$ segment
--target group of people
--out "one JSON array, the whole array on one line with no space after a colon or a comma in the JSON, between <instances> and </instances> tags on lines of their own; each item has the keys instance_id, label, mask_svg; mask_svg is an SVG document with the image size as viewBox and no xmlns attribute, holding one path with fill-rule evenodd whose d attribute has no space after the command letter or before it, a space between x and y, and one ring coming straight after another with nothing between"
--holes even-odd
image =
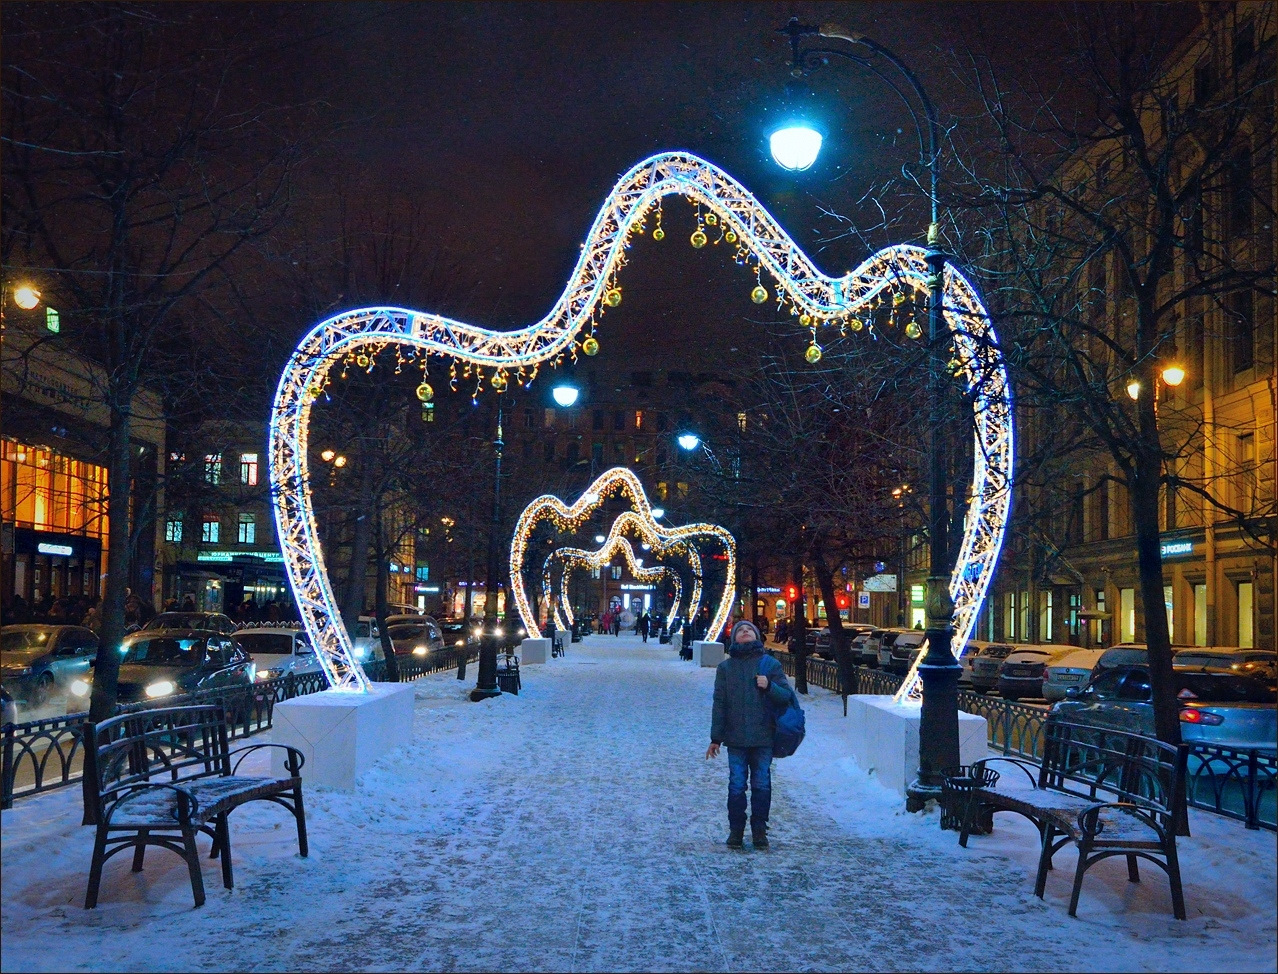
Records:
<instances>
[{"instance_id":1,"label":"group of people","mask_svg":"<svg viewBox=\"0 0 1278 974\"><path fill-rule=\"evenodd\" d=\"M16 593L4 610L3 621L4 625L39 623L54 625L84 626L100 634L103 612L101 599L94 600L85 595L55 597L48 595L29 603L20 593ZM139 628L155 616L156 612L152 604L130 591L125 598L125 627Z\"/></svg>"},{"instance_id":2,"label":"group of people","mask_svg":"<svg viewBox=\"0 0 1278 974\"><path fill-rule=\"evenodd\" d=\"M656 635L660 629L659 618L645 610L635 617L631 628L634 633L642 638L646 643L650 635ZM623 625L623 616L628 613L619 607L611 607L604 612L600 620L600 633L619 636Z\"/></svg>"}]
</instances>

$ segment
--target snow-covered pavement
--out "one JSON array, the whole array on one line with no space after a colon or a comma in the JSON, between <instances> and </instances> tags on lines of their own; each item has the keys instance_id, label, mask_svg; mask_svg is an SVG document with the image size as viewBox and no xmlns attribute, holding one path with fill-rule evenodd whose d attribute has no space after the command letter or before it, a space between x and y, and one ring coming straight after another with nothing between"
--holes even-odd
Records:
<instances>
[{"instance_id":1,"label":"snow-covered pavement","mask_svg":"<svg viewBox=\"0 0 1278 974\"><path fill-rule=\"evenodd\" d=\"M567 657L525 670L523 693L474 704L464 701L467 685L444 673L417 682L416 742L385 757L352 795L312 789L306 795L312 855L299 859L290 817L263 802L231 817L237 888L223 890L215 861L205 860L206 906L194 911L185 866L175 855L152 849L138 875L123 854L107 864L99 909L82 910L92 836L80 821L77 788L26 799L4 814L0 966L5 972L29 970L1275 970L1275 835L1191 811L1192 836L1180 845L1189 921L1173 920L1165 876L1151 865L1133 886L1121 858L1092 868L1084 885L1078 920L1066 915L1074 855L1063 850L1043 902L1032 896L1036 833L1017 816L999 816L994 836L973 838L967 851L938 826L937 814L906 815L898 799L848 760L840 699L819 689L807 701L809 737L797 755L775 764L771 851L726 850L726 760L705 761L713 672L680 661L669 646L597 635L570 647Z\"/></svg>"}]
</instances>

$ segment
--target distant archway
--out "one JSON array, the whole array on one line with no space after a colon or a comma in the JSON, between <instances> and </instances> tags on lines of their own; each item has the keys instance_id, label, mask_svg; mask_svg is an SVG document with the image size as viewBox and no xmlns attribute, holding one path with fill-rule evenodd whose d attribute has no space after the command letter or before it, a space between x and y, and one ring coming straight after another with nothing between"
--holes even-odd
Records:
<instances>
[{"instance_id":1,"label":"distant archway","mask_svg":"<svg viewBox=\"0 0 1278 974\"><path fill-rule=\"evenodd\" d=\"M319 543L310 488L308 447L310 410L327 385L329 370L346 355L396 344L417 355L440 354L465 363L482 383L487 368L492 389L503 391L512 372L522 381L535 377L541 364L559 360L575 342L588 355L598 349L593 334L597 317L622 299L616 279L630 236L644 231L648 217L666 195L680 195L704 208L690 242L701 248L715 232L760 272L755 297L761 302L771 298L761 280L765 270L778 288L777 301L790 306L801 326L812 331L812 348L818 358L817 327L834 323L857 331L863 324L857 315L880 293L927 292L928 270L922 248L900 245L881 250L844 277L823 275L757 199L721 169L691 153L673 152L650 156L622 175L598 212L571 278L546 317L524 328L503 333L409 308L379 307L342 312L313 326L285 365L274 400L270 428L269 464L276 522L286 569L303 624L333 689L364 692L369 687L339 614ZM949 589L955 603L956 654L961 655L994 572L1009 510L1013 452L1010 386L1003 357L976 290L954 267L946 266L943 311L955 345L955 371L974 398L975 465L963 539ZM434 395L425 377L417 393L424 401ZM653 238L665 237L658 212ZM913 674L901 692L909 692L918 682Z\"/></svg>"}]
</instances>

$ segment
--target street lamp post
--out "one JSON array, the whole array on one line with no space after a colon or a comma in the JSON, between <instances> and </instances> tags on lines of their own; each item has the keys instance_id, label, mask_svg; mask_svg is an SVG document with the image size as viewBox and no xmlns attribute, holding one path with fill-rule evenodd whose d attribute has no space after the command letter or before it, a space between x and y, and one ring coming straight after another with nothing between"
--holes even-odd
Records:
<instances>
[{"instance_id":1,"label":"street lamp post","mask_svg":"<svg viewBox=\"0 0 1278 974\"><path fill-rule=\"evenodd\" d=\"M929 409L927 443L929 455L929 529L930 561L926 600L928 650L919 667L923 695L920 728L919 772L907 793L907 810L918 810L940 794L942 770L959 765L957 685L961 669L951 650L954 604L949 592L950 564L948 545L948 475L941 424L943 416L942 341L947 332L942 303L946 255L940 248L939 215L939 128L933 104L915 74L893 53L871 39L835 26L805 25L793 18L779 32L790 37L793 75L802 77L834 56L858 64L883 77L871 59L877 56L890 63L908 81L927 117L925 126L900 88L888 81L909 108L919 133L921 151L930 176L930 220L925 258L928 267ZM793 152L788 157L778 154L774 138L774 158L787 169L804 169L811 165L820 149L820 138L805 137L811 153ZM801 39L809 35L838 40L867 49L866 56L830 47L800 49ZM796 150L804 137L796 134L783 141L782 149ZM803 125L791 125L789 130L802 129Z\"/></svg>"},{"instance_id":2,"label":"street lamp post","mask_svg":"<svg viewBox=\"0 0 1278 974\"><path fill-rule=\"evenodd\" d=\"M497 634L497 590L499 586L499 553L498 536L501 526L501 470L503 451L503 403L501 393L497 393L497 411L494 444L495 465L492 512L488 542L486 586L483 632L481 638L477 682L469 697L475 702L497 696L502 692L497 683L497 651L500 638Z\"/></svg>"}]
</instances>

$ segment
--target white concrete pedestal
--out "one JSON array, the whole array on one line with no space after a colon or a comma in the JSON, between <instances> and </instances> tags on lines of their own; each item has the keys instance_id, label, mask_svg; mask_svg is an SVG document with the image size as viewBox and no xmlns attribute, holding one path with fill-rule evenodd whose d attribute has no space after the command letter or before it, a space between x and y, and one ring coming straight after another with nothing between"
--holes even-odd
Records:
<instances>
[{"instance_id":1,"label":"white concrete pedestal","mask_svg":"<svg viewBox=\"0 0 1278 974\"><path fill-rule=\"evenodd\" d=\"M414 689L411 684L372 683L368 693L339 692L328 690L283 701L275 705L273 713L273 741L298 748L306 758L301 777L308 786L325 786L348 791L355 789L357 777L387 751L411 743L413 734ZM272 749L272 771L279 776L286 775L284 750Z\"/></svg>"},{"instance_id":2,"label":"white concrete pedestal","mask_svg":"<svg viewBox=\"0 0 1278 974\"><path fill-rule=\"evenodd\" d=\"M716 667L725 657L723 644L717 641L707 641L697 640L692 643L693 657L701 667Z\"/></svg>"},{"instance_id":3,"label":"white concrete pedestal","mask_svg":"<svg viewBox=\"0 0 1278 974\"><path fill-rule=\"evenodd\" d=\"M551 654L551 640L547 638L525 638L520 644L518 649L521 665L540 664L546 663Z\"/></svg>"},{"instance_id":4,"label":"white concrete pedestal","mask_svg":"<svg viewBox=\"0 0 1278 974\"><path fill-rule=\"evenodd\" d=\"M919 758L919 731L921 710L918 705L896 705L890 696L854 695L847 698L848 706L847 728L854 760L863 770L874 773L884 785L895 790L904 798L908 787L917 777ZM987 723L985 718L959 711L959 763L966 765L989 755L987 740Z\"/></svg>"}]
</instances>

